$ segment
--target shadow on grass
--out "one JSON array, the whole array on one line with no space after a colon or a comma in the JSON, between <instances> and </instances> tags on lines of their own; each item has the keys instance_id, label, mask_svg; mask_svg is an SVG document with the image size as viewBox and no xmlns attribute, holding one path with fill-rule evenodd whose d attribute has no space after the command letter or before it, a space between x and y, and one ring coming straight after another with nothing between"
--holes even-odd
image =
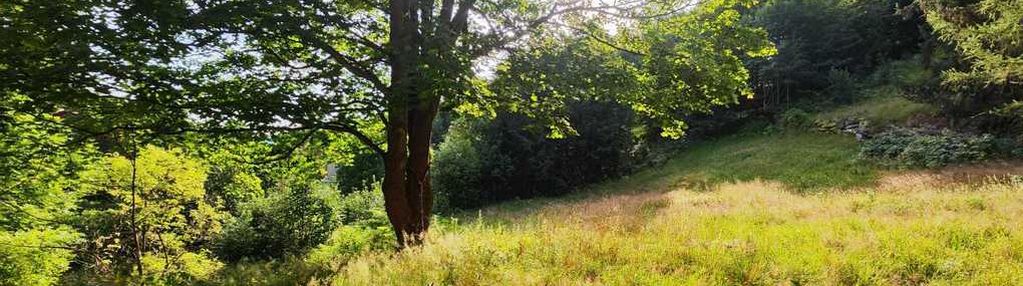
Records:
<instances>
[{"instance_id":1,"label":"shadow on grass","mask_svg":"<svg viewBox=\"0 0 1023 286\"><path fill-rule=\"evenodd\" d=\"M592 186L565 196L550 198L537 198L506 202L474 211L469 211L455 216L463 222L501 225L520 224L548 209L569 204L585 205L584 201L609 199L642 194L661 194L680 189L696 191L710 191L720 184L758 180L780 182L787 190L802 194L871 187L877 184L879 173L871 164L858 160L858 143L850 136L800 132L787 132L772 135L744 134L698 143L681 151L663 165L649 168L617 180Z\"/></svg>"}]
</instances>

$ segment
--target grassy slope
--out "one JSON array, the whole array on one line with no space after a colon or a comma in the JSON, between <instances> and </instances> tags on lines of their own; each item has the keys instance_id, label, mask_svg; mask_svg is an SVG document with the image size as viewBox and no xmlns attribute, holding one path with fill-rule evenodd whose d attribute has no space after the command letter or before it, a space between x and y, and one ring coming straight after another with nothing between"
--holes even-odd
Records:
<instances>
[{"instance_id":1,"label":"grassy slope","mask_svg":"<svg viewBox=\"0 0 1023 286\"><path fill-rule=\"evenodd\" d=\"M661 168L646 171L626 179L596 187L586 194L572 197L510 203L481 211L475 222L439 226L426 246L398 254L368 254L341 268L329 283L344 285L449 285L610 285L633 284L645 285L818 284L1015 284L1023 272L1023 183L1016 177L956 183L964 172L882 174L855 161L855 143L847 137L804 134L734 137L694 147Z\"/></svg>"},{"instance_id":2,"label":"grassy slope","mask_svg":"<svg viewBox=\"0 0 1023 286\"><path fill-rule=\"evenodd\" d=\"M847 188L871 185L877 176L874 170L856 160L858 151L857 143L848 136L805 133L790 133L781 135L730 137L694 146L678 156L662 168L642 174L649 177L643 180L657 180L649 176L664 177L691 189L701 190L723 182L737 182L761 179L780 182L797 191L809 191L833 188Z\"/></svg>"},{"instance_id":3,"label":"grassy slope","mask_svg":"<svg viewBox=\"0 0 1023 286\"><path fill-rule=\"evenodd\" d=\"M883 125L894 124L903 122L915 115L922 114L933 114L937 112L937 108L933 106L911 101L903 97L896 94L888 94L887 96L881 95L863 99L855 104L845 106L817 115L816 119L827 120L832 120L846 118L859 118L868 120L874 124Z\"/></svg>"}]
</instances>

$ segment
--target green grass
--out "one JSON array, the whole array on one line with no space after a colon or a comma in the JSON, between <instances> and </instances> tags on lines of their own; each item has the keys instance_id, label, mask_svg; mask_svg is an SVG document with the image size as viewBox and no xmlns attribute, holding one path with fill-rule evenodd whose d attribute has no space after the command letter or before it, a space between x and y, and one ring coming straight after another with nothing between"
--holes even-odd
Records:
<instances>
[{"instance_id":1,"label":"green grass","mask_svg":"<svg viewBox=\"0 0 1023 286\"><path fill-rule=\"evenodd\" d=\"M544 208L530 216L541 223L496 227L482 222L436 232L427 245L397 254L377 254L366 256L346 266L329 282L338 285L807 285L1014 285L1023 272L1023 226L1015 219L1022 207L1019 183L988 184L981 188L953 187L891 190L883 193L845 193L811 196L796 195L771 182L756 181L737 184L724 184L712 192L677 191L642 195L621 195Z\"/></svg>"},{"instance_id":2,"label":"green grass","mask_svg":"<svg viewBox=\"0 0 1023 286\"><path fill-rule=\"evenodd\" d=\"M878 173L867 164L858 160L858 144L851 136L793 132L783 134L769 135L748 135L721 139L696 145L682 153L664 166L647 174L640 174L644 180L658 180L654 177L668 178L675 183L697 190L703 190L724 182L738 182L759 179L783 183L786 187L798 191L810 191L837 188L850 188L868 186L874 183Z\"/></svg>"},{"instance_id":3,"label":"green grass","mask_svg":"<svg viewBox=\"0 0 1023 286\"><path fill-rule=\"evenodd\" d=\"M852 136L802 132L786 132L781 134L762 135L758 134L744 134L696 144L675 155L663 165L645 170L618 180L590 187L586 190L555 198L539 198L513 201L500 204L489 208L500 212L517 214L512 221L493 217L490 222L521 223L520 219L535 211L538 207L570 203L604 195L661 192L682 188L698 191L705 191L720 183L745 181L759 179L781 182L786 189L802 193L865 187L873 185L878 177L878 172L872 165L858 160L858 144ZM459 216L464 221L475 221L478 212L470 212Z\"/></svg>"},{"instance_id":4,"label":"green grass","mask_svg":"<svg viewBox=\"0 0 1023 286\"><path fill-rule=\"evenodd\" d=\"M883 125L903 123L908 119L915 115L922 114L932 114L938 111L934 106L911 101L903 97L895 91L890 90L890 87L882 87L870 91L874 96L862 100L852 105L845 106L817 115L817 119L822 120L835 120L847 118L858 118L865 119L874 124Z\"/></svg>"},{"instance_id":5,"label":"green grass","mask_svg":"<svg viewBox=\"0 0 1023 286\"><path fill-rule=\"evenodd\" d=\"M916 180L912 175L878 184L879 174L855 160L855 143L846 137L796 133L783 135L734 137L697 145L660 168L594 188L587 198L535 200L480 211L481 221L435 231L428 245L397 254L376 254L363 257L345 267L330 282L342 285L420 285L425 284L454 285L710 285L845 284L849 285L968 284L1012 284L1023 272L1023 228L1015 218L1023 211L1023 185L1011 180L977 185L958 185ZM855 187L862 190L799 195L794 190Z\"/></svg>"},{"instance_id":6,"label":"green grass","mask_svg":"<svg viewBox=\"0 0 1023 286\"><path fill-rule=\"evenodd\" d=\"M943 172L880 173L855 160L856 143L847 137L800 133L732 137L693 146L663 166L565 198L520 201L481 210L473 221L435 226L426 245L398 253L386 252L367 253L338 268L333 276L312 281L310 285L722 285L1019 285L1023 275L1023 179L1012 176L958 183L946 179Z\"/></svg>"}]
</instances>

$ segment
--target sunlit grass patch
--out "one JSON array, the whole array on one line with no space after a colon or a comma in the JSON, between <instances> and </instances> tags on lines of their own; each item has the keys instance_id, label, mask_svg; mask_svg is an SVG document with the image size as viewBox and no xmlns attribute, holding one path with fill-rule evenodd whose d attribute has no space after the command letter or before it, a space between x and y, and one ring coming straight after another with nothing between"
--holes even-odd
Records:
<instances>
[{"instance_id":1,"label":"sunlit grass patch","mask_svg":"<svg viewBox=\"0 0 1023 286\"><path fill-rule=\"evenodd\" d=\"M871 165L858 159L859 146L852 136L796 132L769 135L747 134L698 143L686 148L663 165L648 169L618 180L597 185L582 191L555 198L538 198L508 202L489 207L477 212L469 212L462 215L463 220L473 221L480 215L491 218L492 222L511 224L523 223L523 219L536 212L598 198L614 201L616 196L643 194L643 197L654 196L680 188L698 191L707 191L722 183L747 181L757 179L779 182L783 188L799 193L807 193L875 186L879 177L878 171Z\"/></svg>"},{"instance_id":2,"label":"sunlit grass patch","mask_svg":"<svg viewBox=\"0 0 1023 286\"><path fill-rule=\"evenodd\" d=\"M1013 284L1023 273L1023 211L1023 179L997 170L1013 171L1018 168L978 168L883 174L856 159L856 141L846 136L794 133L775 135L748 135L695 145L664 165L566 198L524 200L485 209L459 224L444 224L432 233L426 245L396 254L378 253L356 258L325 283L344 285L812 285L970 285ZM962 179L963 174L978 174L990 179Z\"/></svg>"},{"instance_id":3,"label":"sunlit grass patch","mask_svg":"<svg viewBox=\"0 0 1023 286\"><path fill-rule=\"evenodd\" d=\"M809 191L829 189L843 189L870 186L874 184L878 176L877 172L868 164L857 159L858 145L854 138L849 136L792 132L778 135L746 135L746 137L728 138L696 145L673 159L664 167L652 172L653 180L667 180L672 183L698 190L705 190L719 183L726 182L738 182L760 179L780 182L786 187L796 191Z\"/></svg>"},{"instance_id":4,"label":"sunlit grass patch","mask_svg":"<svg viewBox=\"0 0 1023 286\"><path fill-rule=\"evenodd\" d=\"M989 184L978 188L954 185L924 191L856 192L809 195L793 194L778 183L755 181L725 185L708 192L680 190L665 194L665 200L622 200L620 205L597 201L593 206L565 205L564 209L536 212L529 218L543 223L516 225L488 225L483 221L436 232L427 245L394 255L381 254L361 257L342 270L332 282L343 285L421 285L433 283L439 285L691 285L864 284L868 285L917 284L1011 284L1023 271L1023 229L1016 217L1023 213L1023 185L1016 183ZM657 205L654 217L644 220L584 220L604 212L598 205L630 211L638 218L650 213L649 205Z\"/></svg>"},{"instance_id":5,"label":"sunlit grass patch","mask_svg":"<svg viewBox=\"0 0 1023 286\"><path fill-rule=\"evenodd\" d=\"M931 115L937 112L937 108L931 105L911 101L902 96L899 92L890 90L891 87L882 87L870 91L876 94L860 101L854 104L845 106L826 112L817 115L817 119L822 120L835 120L853 118L865 119L873 124L882 125L903 123L910 118L916 115Z\"/></svg>"}]
</instances>

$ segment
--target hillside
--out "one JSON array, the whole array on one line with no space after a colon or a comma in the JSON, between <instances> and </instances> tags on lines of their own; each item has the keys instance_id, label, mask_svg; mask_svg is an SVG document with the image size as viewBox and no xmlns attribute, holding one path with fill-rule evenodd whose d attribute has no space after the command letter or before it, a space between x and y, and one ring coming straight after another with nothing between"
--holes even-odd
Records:
<instances>
[{"instance_id":1,"label":"hillside","mask_svg":"<svg viewBox=\"0 0 1023 286\"><path fill-rule=\"evenodd\" d=\"M736 0L608 1L499 0L262 1L12 0L0 5L0 283L0 285L849 285L1023 285L1023 127L1023 0Z\"/></svg>"},{"instance_id":2,"label":"hillside","mask_svg":"<svg viewBox=\"0 0 1023 286\"><path fill-rule=\"evenodd\" d=\"M458 222L439 225L425 246L397 254L386 253L363 256L340 268L326 283L341 285L675 285L882 284L886 285L949 284L1013 284L1023 273L1023 225L1016 218L1023 214L1023 185L1018 166L1010 164L948 168L936 171L883 171L856 160L856 143L851 137L800 133L731 137L693 147L662 166L564 198L531 200L508 203L485 209Z\"/></svg>"}]
</instances>

